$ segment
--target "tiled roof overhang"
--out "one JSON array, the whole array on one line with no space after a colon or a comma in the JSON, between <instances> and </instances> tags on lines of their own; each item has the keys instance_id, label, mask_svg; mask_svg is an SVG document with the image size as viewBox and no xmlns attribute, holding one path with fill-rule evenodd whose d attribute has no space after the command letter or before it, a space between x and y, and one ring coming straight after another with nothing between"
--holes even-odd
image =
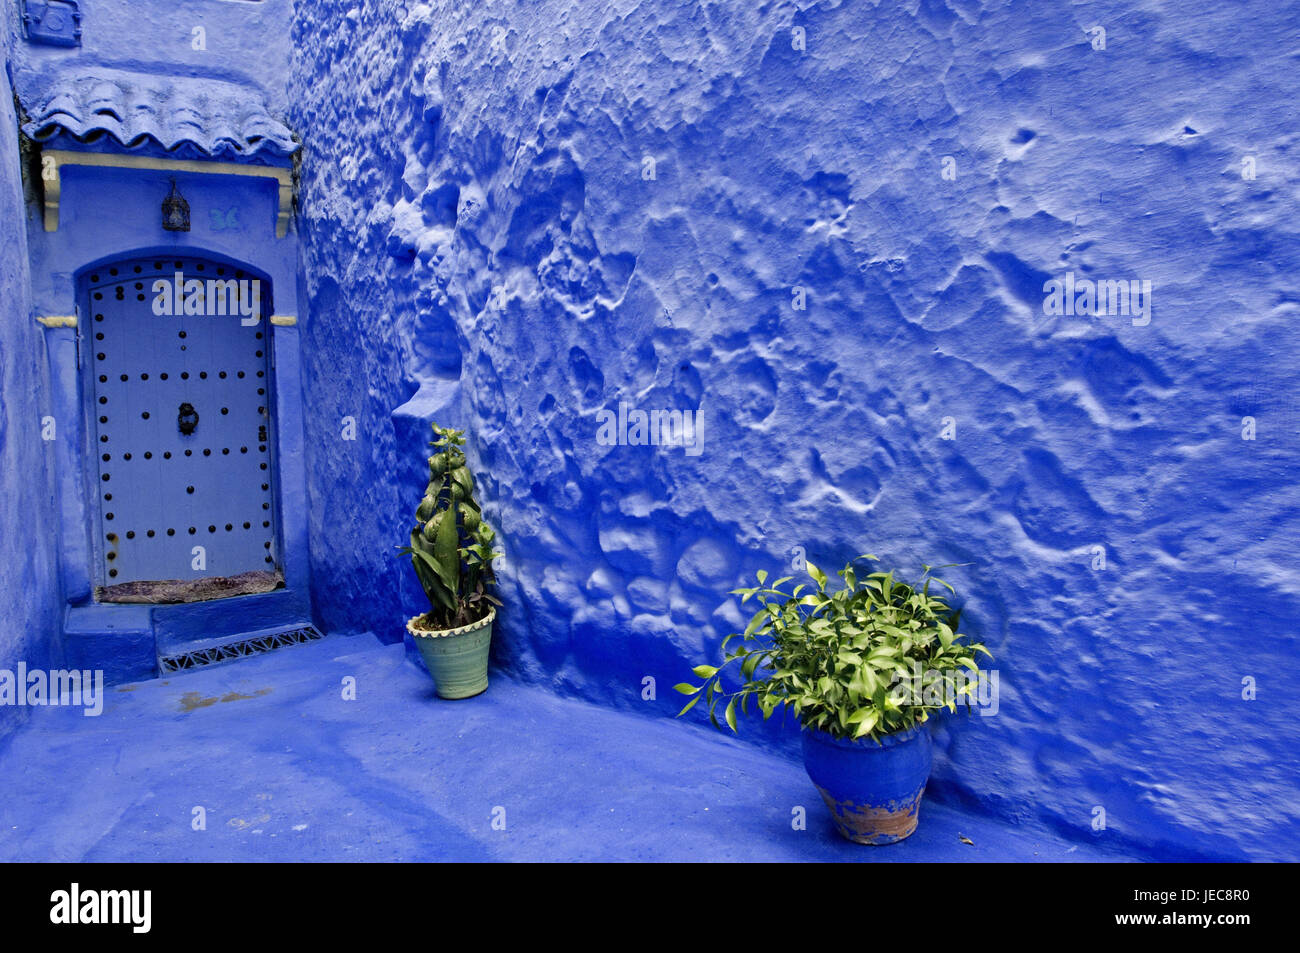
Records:
<instances>
[{"instance_id":1,"label":"tiled roof overhang","mask_svg":"<svg viewBox=\"0 0 1300 953\"><path fill-rule=\"evenodd\" d=\"M225 161L286 159L300 148L289 128L270 115L260 90L223 81L191 77L158 77L112 71L91 71L52 79L32 101L24 101L27 118L22 130L37 143L72 140L91 147L108 141L129 150L153 146L181 158L208 157Z\"/></svg>"}]
</instances>

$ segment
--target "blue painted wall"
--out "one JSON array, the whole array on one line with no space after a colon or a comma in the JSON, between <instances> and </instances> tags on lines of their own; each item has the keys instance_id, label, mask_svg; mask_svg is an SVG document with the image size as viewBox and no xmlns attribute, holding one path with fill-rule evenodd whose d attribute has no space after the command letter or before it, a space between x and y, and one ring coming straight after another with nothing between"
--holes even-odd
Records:
<instances>
[{"instance_id":1,"label":"blue painted wall","mask_svg":"<svg viewBox=\"0 0 1300 953\"><path fill-rule=\"evenodd\" d=\"M225 0L81 0L82 43L75 49L17 42L15 73L20 94L39 85L65 70L91 70L107 65L138 73L172 77L192 77L257 86L266 92L272 112L279 114L285 106L285 81L289 59L289 37L286 25L294 0L260 0L256 2ZM19 0L10 0L5 5L16 10Z\"/></svg>"},{"instance_id":2,"label":"blue painted wall","mask_svg":"<svg viewBox=\"0 0 1300 953\"><path fill-rule=\"evenodd\" d=\"M8 69L0 80L0 231L7 249L0 259L0 668L13 672L20 661L30 668L50 668L62 657L57 637L59 600L55 538L48 528L56 524L50 465L52 455L43 420L49 413L41 327L32 318L25 224L26 217L17 126ZM0 742L24 718L29 709L0 705ZM6 8L0 29L4 65L10 62L12 11Z\"/></svg>"},{"instance_id":3,"label":"blue painted wall","mask_svg":"<svg viewBox=\"0 0 1300 953\"><path fill-rule=\"evenodd\" d=\"M474 432L471 455L508 552L498 665L556 690L668 717L678 704L669 687L741 620L726 592L754 570L791 561L797 546L824 565L870 549L904 570L951 561L972 628L992 646L1001 675L1000 713L940 727L934 795L1164 857L1295 857L1300 846L1297 763L1288 706L1297 686L1297 394L1300 342L1295 137L1294 13L1274 4L977 4L609 2L355 4L327 0L297 7L289 98L295 127L305 135L303 267L314 320L305 333L316 611L329 628L399 636L402 619L422 608L406 567L393 559L420 493L424 437L411 418L431 413ZM597 444L597 411L620 404L703 412L704 452ZM1151 318L1045 315L1044 284L1066 276L1152 282ZM748 727L747 736L791 750L795 733ZM343 417L359 421L357 442L338 439ZM657 701L642 701L644 677L657 678ZM1258 700L1243 700L1243 679L1257 680Z\"/></svg>"}]
</instances>

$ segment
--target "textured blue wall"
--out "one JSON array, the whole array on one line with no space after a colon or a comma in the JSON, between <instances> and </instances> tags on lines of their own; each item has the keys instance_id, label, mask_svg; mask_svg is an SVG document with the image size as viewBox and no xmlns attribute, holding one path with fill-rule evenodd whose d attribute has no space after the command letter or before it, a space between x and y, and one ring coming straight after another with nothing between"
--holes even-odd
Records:
<instances>
[{"instance_id":1,"label":"textured blue wall","mask_svg":"<svg viewBox=\"0 0 1300 953\"><path fill-rule=\"evenodd\" d=\"M285 107L285 81L290 57L287 22L294 0L264 0L254 3L213 0L81 0L82 43L74 49L17 42L15 78L20 94L43 83L59 72L94 69L107 64L123 70L169 77L196 77L262 87L274 112L279 113ZM17 9L18 0L9 0L6 6Z\"/></svg>"},{"instance_id":2,"label":"textured blue wall","mask_svg":"<svg viewBox=\"0 0 1300 953\"><path fill-rule=\"evenodd\" d=\"M48 529L56 524L52 475L46 466L53 443L43 439L44 417L49 414L42 331L31 314L22 170L17 127L8 69L0 79L0 233L7 247L0 259L0 669L12 671L20 661L34 669L56 665L61 654L57 641L59 596L54 534ZM0 706L0 740L6 736L28 711L25 707ZM7 5L0 26L1 60L7 68L10 59L12 14Z\"/></svg>"},{"instance_id":3,"label":"textured blue wall","mask_svg":"<svg viewBox=\"0 0 1300 953\"><path fill-rule=\"evenodd\" d=\"M1300 825L1292 722L1300 585L1294 552L1300 497L1294 485L1300 333L1295 145L1294 13L1271 3L1099 4L859 3L394 3L348 12L349 3L298 5L289 102L307 143L301 228L313 320L306 334L315 600L327 626L394 636L421 604L389 546L401 543L419 493L422 447L398 407L409 399L474 432L471 455L508 552L498 664L566 692L667 716L677 705L667 688L741 620L726 592L755 569L790 561L797 546L825 565L867 549L912 572L923 562L971 564L951 573L1002 674L1000 713L939 728L935 794L1162 856L1297 857ZM704 452L597 444L597 411L619 404L703 412ZM1065 276L1152 282L1150 318L1045 315L1044 284ZM789 749L793 731L748 732ZM359 420L359 441L339 439L343 417ZM643 677L657 678L658 701L642 702ZM1242 698L1245 678L1258 680L1258 700Z\"/></svg>"}]
</instances>

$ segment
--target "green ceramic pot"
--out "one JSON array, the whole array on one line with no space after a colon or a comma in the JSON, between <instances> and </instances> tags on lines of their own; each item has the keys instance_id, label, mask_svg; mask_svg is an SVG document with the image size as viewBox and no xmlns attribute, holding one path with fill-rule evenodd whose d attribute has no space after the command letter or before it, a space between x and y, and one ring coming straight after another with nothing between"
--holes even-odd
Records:
<instances>
[{"instance_id":1,"label":"green ceramic pot","mask_svg":"<svg viewBox=\"0 0 1300 953\"><path fill-rule=\"evenodd\" d=\"M494 607L485 618L469 625L449 630L429 630L416 628L415 624L422 616L415 617L407 621L407 630L412 636L435 683L437 694L444 699L460 699L477 695L487 690L489 650L495 613Z\"/></svg>"}]
</instances>

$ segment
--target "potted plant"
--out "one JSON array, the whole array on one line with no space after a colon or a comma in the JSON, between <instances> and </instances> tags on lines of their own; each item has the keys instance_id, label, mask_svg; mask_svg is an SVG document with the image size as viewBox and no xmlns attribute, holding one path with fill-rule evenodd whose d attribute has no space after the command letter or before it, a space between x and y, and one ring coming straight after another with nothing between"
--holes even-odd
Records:
<instances>
[{"instance_id":1,"label":"potted plant","mask_svg":"<svg viewBox=\"0 0 1300 953\"><path fill-rule=\"evenodd\" d=\"M411 557L417 577L430 603L430 610L407 621L407 631L412 635L442 699L468 698L486 691L488 658L497 599L488 592L496 584L491 562L502 554L492 549L495 533L483 518L474 494L475 484L462 450L464 433L433 424L435 454L428 459L430 476L426 492L416 512L417 525L410 534L410 544L399 551Z\"/></svg>"},{"instance_id":2,"label":"potted plant","mask_svg":"<svg viewBox=\"0 0 1300 953\"><path fill-rule=\"evenodd\" d=\"M810 563L807 568L816 588L804 582L787 591L788 576L767 584L768 573L757 573L758 586L734 590L743 603L755 598L761 605L743 632L727 636L722 645L722 666L700 665L693 670L704 684L678 684L676 690L692 697L678 717L705 699L713 725L720 728L716 709L725 700L723 719L735 733L738 709L747 714L751 700L767 719L779 707L789 707L800 720L805 768L830 810L839 833L855 843L886 844L904 839L916 829L920 802L931 768L931 742L926 723L932 711L968 702L979 672L975 657L988 649L957 634L960 612L930 590L933 582L952 593L952 586L932 576L928 565L918 585L908 584L890 573L873 572L859 580L853 565L874 555L859 556L838 573L845 585L828 592L826 574ZM729 691L722 681L723 671L733 664L739 667L740 686Z\"/></svg>"}]
</instances>

